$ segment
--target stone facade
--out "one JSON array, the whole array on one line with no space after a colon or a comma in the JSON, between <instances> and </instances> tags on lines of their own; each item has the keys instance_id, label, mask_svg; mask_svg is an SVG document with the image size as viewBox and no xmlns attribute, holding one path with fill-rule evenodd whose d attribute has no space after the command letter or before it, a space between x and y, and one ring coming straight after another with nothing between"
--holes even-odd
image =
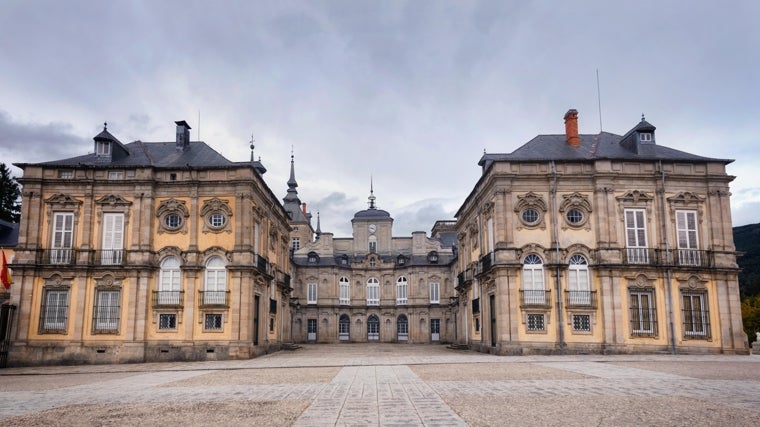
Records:
<instances>
[{"instance_id":1,"label":"stone facade","mask_svg":"<svg viewBox=\"0 0 760 427\"><path fill-rule=\"evenodd\" d=\"M289 234L288 216L260 175L265 171L259 162L230 162L202 142L189 142L189 125L177 121L177 140L166 143L135 142L124 145L106 130L94 138L95 153L48 163L18 165L24 170L21 231L15 253L12 300L18 307L8 365L75 363L99 363L246 358L281 347L284 325L289 324L290 265L288 256Z\"/></svg>"},{"instance_id":2,"label":"stone facade","mask_svg":"<svg viewBox=\"0 0 760 427\"><path fill-rule=\"evenodd\" d=\"M393 220L389 213L376 207L374 195L370 195L370 208L357 212L352 220L353 238L334 238L333 233L319 233L315 241L295 250L293 257L294 268L292 316L292 341L297 342L335 343L340 342L371 342L432 343L453 342L456 338L456 320L452 313L450 297L455 294L453 280L453 261L455 257L453 222L438 222L429 237L423 232L414 232L411 237L392 237Z\"/></svg>"},{"instance_id":3,"label":"stone facade","mask_svg":"<svg viewBox=\"0 0 760 427\"><path fill-rule=\"evenodd\" d=\"M735 250L733 242L728 187L733 178L724 171L730 160L705 158L655 145L654 126L644 121L622 137L615 134L577 135L577 113L573 109L566 115L567 135L540 135L511 154L485 154L480 161L484 174L456 214L459 252L457 267L459 341L484 351L505 354L584 352L607 353L656 352L721 353L748 353L747 339L742 328Z\"/></svg>"}]
</instances>

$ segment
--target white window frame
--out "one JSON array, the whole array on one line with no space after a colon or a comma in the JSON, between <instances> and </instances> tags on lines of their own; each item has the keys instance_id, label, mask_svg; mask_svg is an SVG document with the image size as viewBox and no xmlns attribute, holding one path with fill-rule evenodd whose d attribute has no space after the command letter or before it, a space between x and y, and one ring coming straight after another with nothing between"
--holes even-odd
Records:
<instances>
[{"instance_id":1,"label":"white window frame","mask_svg":"<svg viewBox=\"0 0 760 427\"><path fill-rule=\"evenodd\" d=\"M629 296L631 333L635 335L653 336L657 334L656 303L654 290L646 289L629 289Z\"/></svg>"},{"instance_id":2,"label":"white window frame","mask_svg":"<svg viewBox=\"0 0 760 427\"><path fill-rule=\"evenodd\" d=\"M99 157L106 157L111 155L111 143L106 141L96 141L95 147L96 149L96 156Z\"/></svg>"},{"instance_id":3,"label":"white window frame","mask_svg":"<svg viewBox=\"0 0 760 427\"><path fill-rule=\"evenodd\" d=\"M158 301L159 305L173 305L182 304L181 297L182 277L179 258L175 256L169 256L162 260L160 269Z\"/></svg>"},{"instance_id":4,"label":"white window frame","mask_svg":"<svg viewBox=\"0 0 760 427\"><path fill-rule=\"evenodd\" d=\"M633 208L624 210L624 215L626 239L626 258L628 263L633 264L646 264L650 263L649 256L646 213L646 209L636 209Z\"/></svg>"},{"instance_id":5,"label":"white window frame","mask_svg":"<svg viewBox=\"0 0 760 427\"><path fill-rule=\"evenodd\" d=\"M123 260L124 236L124 213L103 213L103 230L101 254L101 265L120 265Z\"/></svg>"},{"instance_id":6,"label":"white window frame","mask_svg":"<svg viewBox=\"0 0 760 427\"><path fill-rule=\"evenodd\" d=\"M698 215L696 210L675 210L676 220L676 224L678 251L678 261L679 265L688 265L697 266L701 265L701 261L699 251Z\"/></svg>"},{"instance_id":7,"label":"white window frame","mask_svg":"<svg viewBox=\"0 0 760 427\"><path fill-rule=\"evenodd\" d=\"M397 318L397 339L400 341L407 341L409 337L409 320L407 316L401 313Z\"/></svg>"},{"instance_id":8,"label":"white window frame","mask_svg":"<svg viewBox=\"0 0 760 427\"><path fill-rule=\"evenodd\" d=\"M96 292L96 300L94 329L97 332L115 332L119 330L120 298L121 292L117 289L98 289Z\"/></svg>"},{"instance_id":9,"label":"white window frame","mask_svg":"<svg viewBox=\"0 0 760 427\"><path fill-rule=\"evenodd\" d=\"M439 304L440 302L440 283L438 282L431 282L430 285L430 303L433 304Z\"/></svg>"},{"instance_id":10,"label":"white window frame","mask_svg":"<svg viewBox=\"0 0 760 427\"><path fill-rule=\"evenodd\" d=\"M707 294L704 292L682 292L683 328L685 338L700 339L707 339L710 335L709 311L707 303Z\"/></svg>"},{"instance_id":11,"label":"white window frame","mask_svg":"<svg viewBox=\"0 0 760 427\"><path fill-rule=\"evenodd\" d=\"M204 299L203 303L207 305L221 305L226 304L227 276L226 265L223 259L219 256L211 256L206 262L205 276Z\"/></svg>"},{"instance_id":12,"label":"white window frame","mask_svg":"<svg viewBox=\"0 0 760 427\"><path fill-rule=\"evenodd\" d=\"M367 306L376 306L380 305L380 292L379 279L372 277L367 280L366 290L367 288Z\"/></svg>"},{"instance_id":13,"label":"white window frame","mask_svg":"<svg viewBox=\"0 0 760 427\"><path fill-rule=\"evenodd\" d=\"M369 253L376 253L377 251L377 240L376 236L370 236L368 242L368 249Z\"/></svg>"},{"instance_id":14,"label":"white window frame","mask_svg":"<svg viewBox=\"0 0 760 427\"><path fill-rule=\"evenodd\" d=\"M522 275L524 298L524 303L532 305L544 305L546 301L543 261L537 254L529 254L525 259L523 264Z\"/></svg>"},{"instance_id":15,"label":"white window frame","mask_svg":"<svg viewBox=\"0 0 760 427\"><path fill-rule=\"evenodd\" d=\"M568 290L570 291L569 300L569 305L582 305L586 306L591 304L591 288L590 275L587 258L579 254L575 254L570 258L568 268Z\"/></svg>"},{"instance_id":16,"label":"white window frame","mask_svg":"<svg viewBox=\"0 0 760 427\"><path fill-rule=\"evenodd\" d=\"M339 304L344 305L350 305L350 282L348 278L344 276L339 278Z\"/></svg>"},{"instance_id":17,"label":"white window frame","mask_svg":"<svg viewBox=\"0 0 760 427\"><path fill-rule=\"evenodd\" d=\"M294 251L296 251L300 249L300 238L298 237L292 237L291 242L291 249Z\"/></svg>"},{"instance_id":18,"label":"white window frame","mask_svg":"<svg viewBox=\"0 0 760 427\"><path fill-rule=\"evenodd\" d=\"M397 283L396 290L397 290L396 297L396 305L406 305L408 302L408 281L405 276L401 276L397 279Z\"/></svg>"},{"instance_id":19,"label":"white window frame","mask_svg":"<svg viewBox=\"0 0 760 427\"><path fill-rule=\"evenodd\" d=\"M317 295L318 290L317 283L307 283L307 304L317 304L318 294Z\"/></svg>"},{"instance_id":20,"label":"white window frame","mask_svg":"<svg viewBox=\"0 0 760 427\"><path fill-rule=\"evenodd\" d=\"M52 250L51 257L51 263L56 264L68 264L72 261L73 251L74 227L74 212L55 212L53 216L53 232L51 246Z\"/></svg>"},{"instance_id":21,"label":"white window frame","mask_svg":"<svg viewBox=\"0 0 760 427\"><path fill-rule=\"evenodd\" d=\"M67 324L69 308L69 289L49 289L45 291L45 305L42 322L42 327L43 331L48 332L52 331L63 332L67 330Z\"/></svg>"}]
</instances>

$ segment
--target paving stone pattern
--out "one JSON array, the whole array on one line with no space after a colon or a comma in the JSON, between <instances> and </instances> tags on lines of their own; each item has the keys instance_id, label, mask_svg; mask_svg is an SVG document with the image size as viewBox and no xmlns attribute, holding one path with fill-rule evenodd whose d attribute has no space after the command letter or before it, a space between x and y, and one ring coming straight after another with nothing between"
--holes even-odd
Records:
<instances>
[{"instance_id":1,"label":"paving stone pattern","mask_svg":"<svg viewBox=\"0 0 760 427\"><path fill-rule=\"evenodd\" d=\"M80 404L106 405L205 402L229 402L304 401L311 402L295 422L296 426L462 426L476 422L455 412L446 402L460 397L477 398L482 411L489 411L489 396L500 399L512 397L563 398L570 396L597 396L629 398L685 398L722 405L731 410L760 414L760 380L739 380L741 373L760 371L760 356L677 356L673 355L502 357L448 349L442 346L379 345L313 345L294 352L282 352L244 361L61 367L11 368L0 371L0 425L16 416ZM467 379L467 365L516 363L513 372L538 368L539 375L486 381ZM278 383L276 376L283 374L280 368L313 367L340 367L333 378L317 375L302 383ZM668 367L678 361L691 363L706 370L718 365L733 379L703 379L668 372ZM420 378L414 371L414 366L434 364L447 371L446 381ZM220 378L233 376L236 369L242 375L261 375L261 383L224 383ZM518 420L506 420L504 424L520 424ZM461 372L461 377L452 376L450 372Z\"/></svg>"}]
</instances>

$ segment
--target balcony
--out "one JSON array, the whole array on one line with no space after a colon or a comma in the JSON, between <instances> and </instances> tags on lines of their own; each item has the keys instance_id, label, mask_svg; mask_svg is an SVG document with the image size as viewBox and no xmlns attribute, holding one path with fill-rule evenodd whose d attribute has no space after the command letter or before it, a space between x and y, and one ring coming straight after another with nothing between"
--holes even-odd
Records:
<instances>
[{"instance_id":1,"label":"balcony","mask_svg":"<svg viewBox=\"0 0 760 427\"><path fill-rule=\"evenodd\" d=\"M494 263L494 254L495 253L491 252L480 258L480 260L481 272L484 273L490 270L492 267Z\"/></svg>"},{"instance_id":2,"label":"balcony","mask_svg":"<svg viewBox=\"0 0 760 427\"><path fill-rule=\"evenodd\" d=\"M153 308L182 308L184 304L184 291L153 291Z\"/></svg>"},{"instance_id":3,"label":"balcony","mask_svg":"<svg viewBox=\"0 0 760 427\"><path fill-rule=\"evenodd\" d=\"M550 296L551 294L550 290L520 290L520 297L521 307L540 307L547 308L551 307L551 300Z\"/></svg>"},{"instance_id":4,"label":"balcony","mask_svg":"<svg viewBox=\"0 0 760 427\"><path fill-rule=\"evenodd\" d=\"M596 291L565 290L565 304L567 308L577 308L596 309L597 305L597 300Z\"/></svg>"},{"instance_id":5,"label":"balcony","mask_svg":"<svg viewBox=\"0 0 760 427\"><path fill-rule=\"evenodd\" d=\"M124 265L125 261L125 251L122 249L110 249L106 250L98 250L94 251L94 259L93 261L95 265Z\"/></svg>"},{"instance_id":6,"label":"balcony","mask_svg":"<svg viewBox=\"0 0 760 427\"><path fill-rule=\"evenodd\" d=\"M268 260L264 257L260 255L256 254L255 256L256 260L256 269L261 273L267 275L269 275L269 264Z\"/></svg>"},{"instance_id":7,"label":"balcony","mask_svg":"<svg viewBox=\"0 0 760 427\"><path fill-rule=\"evenodd\" d=\"M230 291L199 291L199 308L229 308L229 299Z\"/></svg>"},{"instance_id":8,"label":"balcony","mask_svg":"<svg viewBox=\"0 0 760 427\"><path fill-rule=\"evenodd\" d=\"M709 259L705 250L703 251L691 249L678 249L673 252L675 252L674 261L677 266L696 267L706 267Z\"/></svg>"},{"instance_id":9,"label":"balcony","mask_svg":"<svg viewBox=\"0 0 760 427\"><path fill-rule=\"evenodd\" d=\"M75 265L77 256L79 251L72 248L57 248L55 249L47 249L42 251L39 256L38 261L39 264L48 265Z\"/></svg>"},{"instance_id":10,"label":"balcony","mask_svg":"<svg viewBox=\"0 0 760 427\"><path fill-rule=\"evenodd\" d=\"M625 253L625 264L648 265L652 265L656 263L656 258L653 250L649 248L626 248L624 253Z\"/></svg>"}]
</instances>

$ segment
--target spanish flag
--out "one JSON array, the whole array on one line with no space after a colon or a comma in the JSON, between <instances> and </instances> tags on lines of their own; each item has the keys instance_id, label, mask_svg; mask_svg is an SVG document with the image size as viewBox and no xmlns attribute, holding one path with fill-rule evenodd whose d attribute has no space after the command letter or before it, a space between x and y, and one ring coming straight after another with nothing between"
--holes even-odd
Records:
<instances>
[{"instance_id":1,"label":"spanish flag","mask_svg":"<svg viewBox=\"0 0 760 427\"><path fill-rule=\"evenodd\" d=\"M7 291L10 287L13 282L10 270L8 267L6 257L4 251L2 251L2 268L0 271L0 280Z\"/></svg>"}]
</instances>

